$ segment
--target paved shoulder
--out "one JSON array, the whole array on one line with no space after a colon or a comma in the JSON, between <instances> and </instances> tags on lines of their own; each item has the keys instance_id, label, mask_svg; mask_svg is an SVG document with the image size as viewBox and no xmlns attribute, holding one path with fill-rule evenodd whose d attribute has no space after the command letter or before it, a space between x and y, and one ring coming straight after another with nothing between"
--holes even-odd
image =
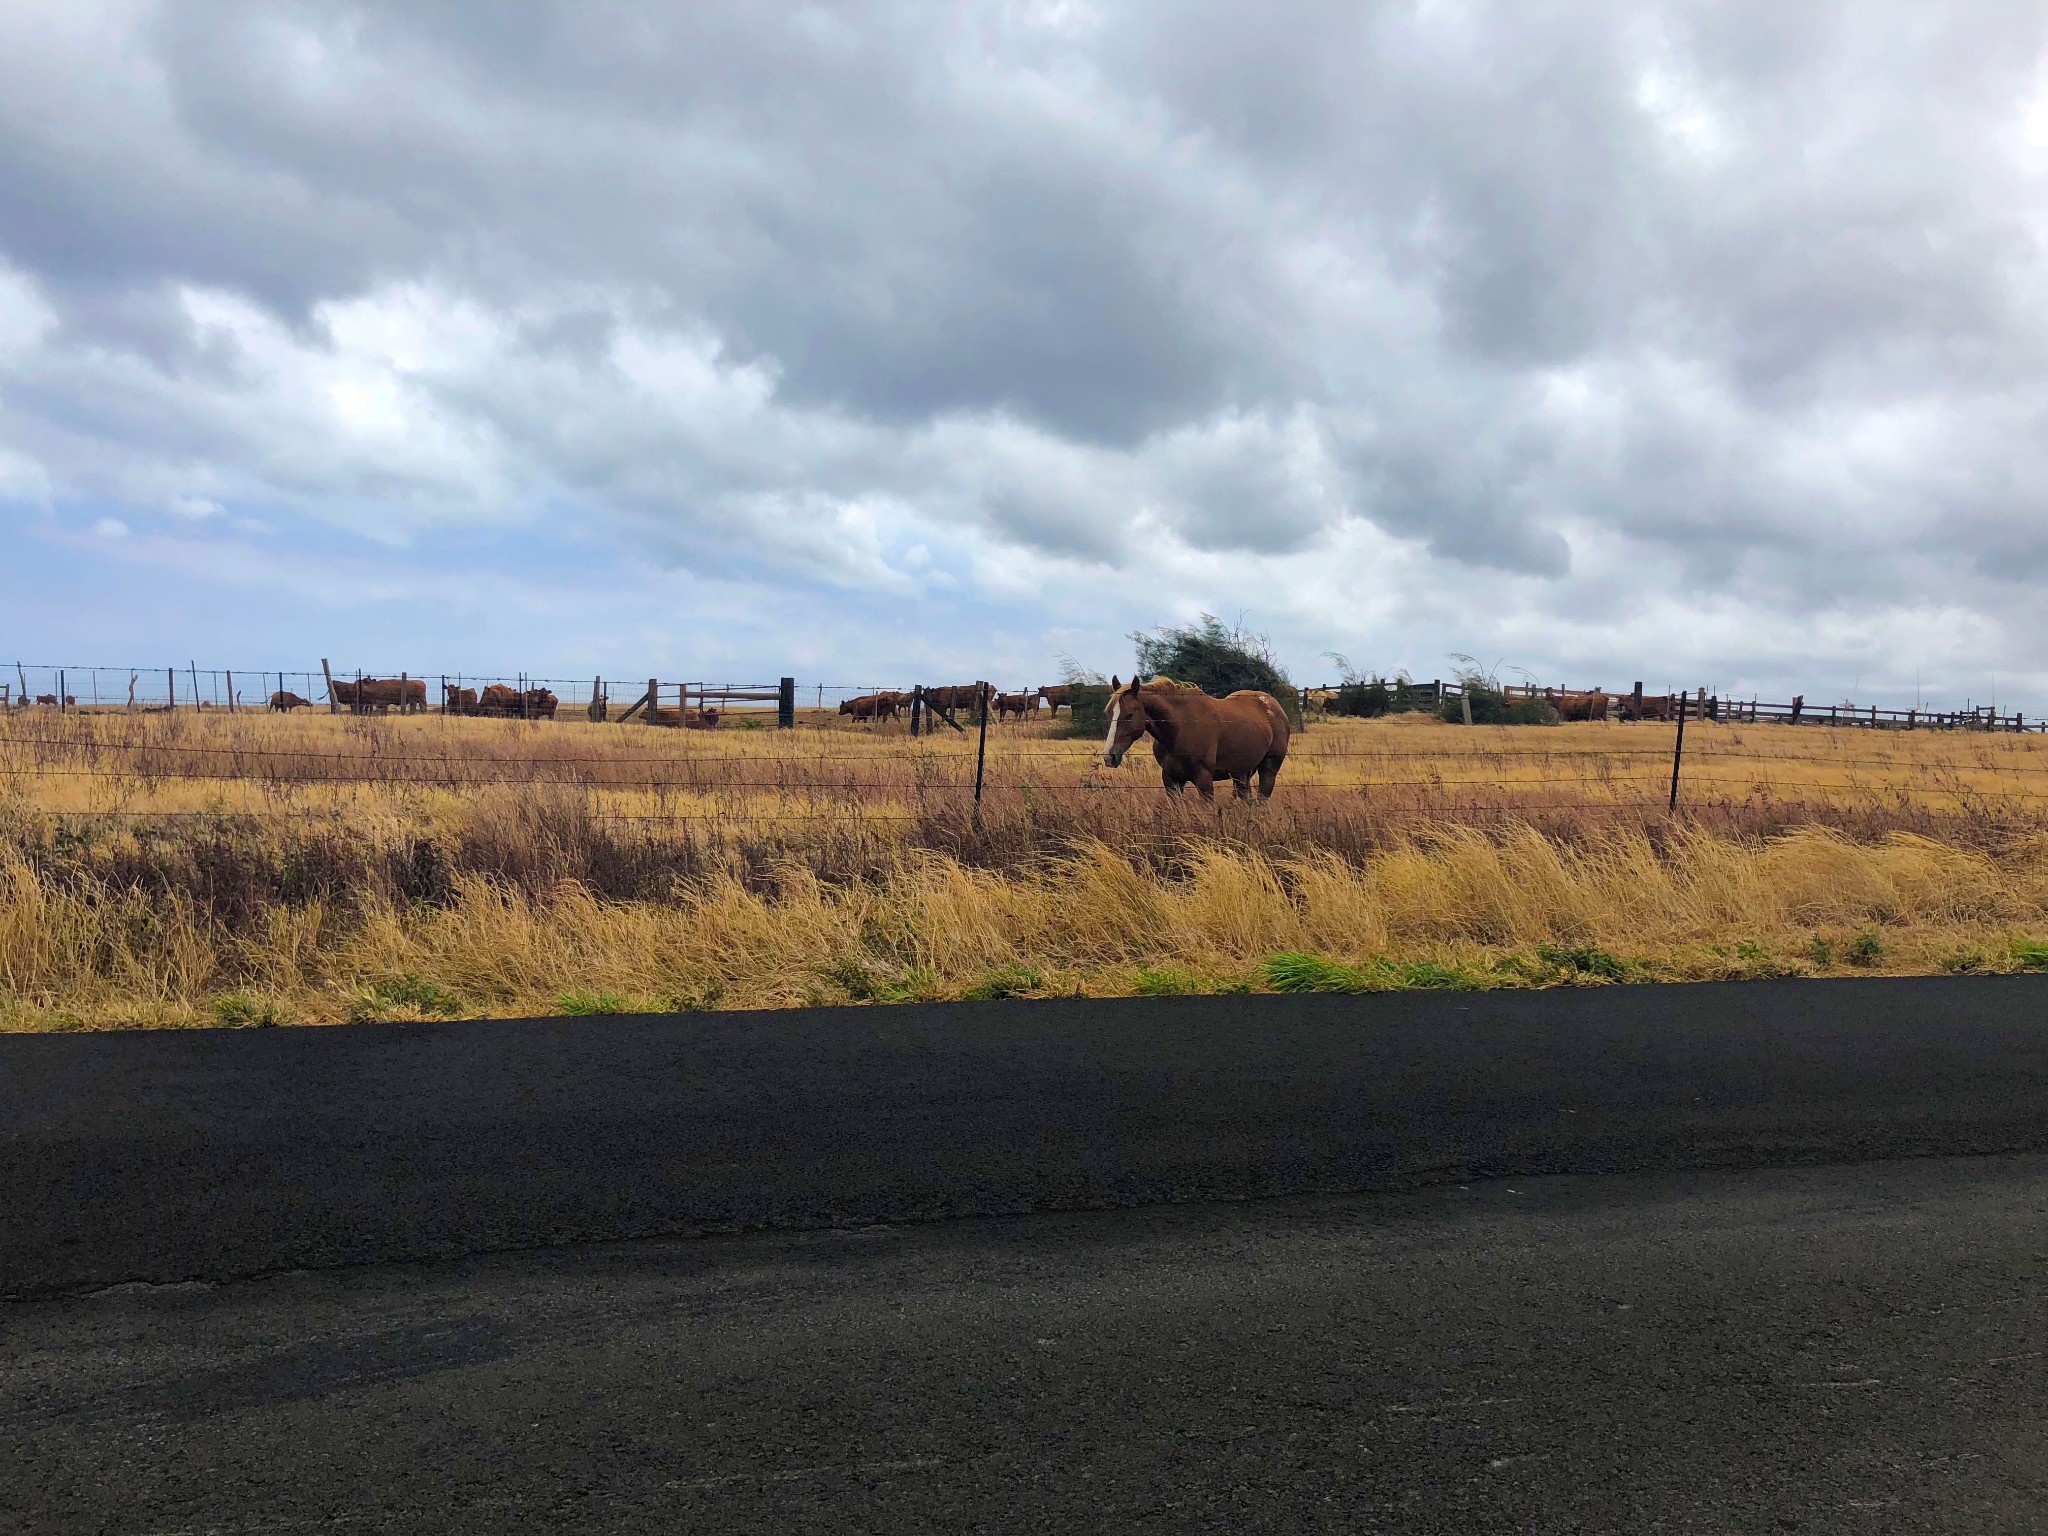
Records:
<instances>
[{"instance_id":1,"label":"paved shoulder","mask_svg":"<svg viewBox=\"0 0 2048 1536\"><path fill-rule=\"evenodd\" d=\"M1612 988L1538 993L1087 1001L288 1030L0 1038L0 1295L487 1251L575 1241L1385 1188L1498 1173L1598 1172L2009 1151L2048 1146L2048 977Z\"/></svg>"}]
</instances>

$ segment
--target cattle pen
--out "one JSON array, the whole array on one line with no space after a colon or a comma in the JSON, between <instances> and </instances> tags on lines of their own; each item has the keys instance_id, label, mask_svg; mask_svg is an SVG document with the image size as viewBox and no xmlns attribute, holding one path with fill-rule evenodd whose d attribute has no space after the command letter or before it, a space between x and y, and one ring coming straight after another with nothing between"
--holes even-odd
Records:
<instances>
[{"instance_id":1,"label":"cattle pen","mask_svg":"<svg viewBox=\"0 0 2048 1536\"><path fill-rule=\"evenodd\" d=\"M907 715L841 713L839 703L892 689L656 684L653 708L676 719L724 708L712 729L650 729L591 677L547 719L425 709L230 708L190 666L156 699L51 676L52 703L0 714L0 1026L42 1028L422 1017L933 997L1412 985L1495 986L1890 970L1996 970L2048 965L2048 739L2034 729L1810 729L1695 694L1675 719L1464 727L1427 710L1369 720L1317 718L1295 738L1270 804L1166 797L1142 748L1115 769L1066 714L994 719L981 683L923 687L951 716L913 736ZM554 685L514 673L508 695ZM441 687L441 674L387 673Z\"/></svg>"}]
</instances>

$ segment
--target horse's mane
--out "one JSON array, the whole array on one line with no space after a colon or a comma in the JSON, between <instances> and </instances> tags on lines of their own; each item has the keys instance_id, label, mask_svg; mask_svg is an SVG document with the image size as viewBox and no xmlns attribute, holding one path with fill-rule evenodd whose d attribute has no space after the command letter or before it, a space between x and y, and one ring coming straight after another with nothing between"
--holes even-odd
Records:
<instances>
[{"instance_id":1,"label":"horse's mane","mask_svg":"<svg viewBox=\"0 0 2048 1536\"><path fill-rule=\"evenodd\" d=\"M1202 692L1197 685L1177 681L1161 673L1146 681L1143 686L1149 688L1166 688L1184 691Z\"/></svg>"}]
</instances>

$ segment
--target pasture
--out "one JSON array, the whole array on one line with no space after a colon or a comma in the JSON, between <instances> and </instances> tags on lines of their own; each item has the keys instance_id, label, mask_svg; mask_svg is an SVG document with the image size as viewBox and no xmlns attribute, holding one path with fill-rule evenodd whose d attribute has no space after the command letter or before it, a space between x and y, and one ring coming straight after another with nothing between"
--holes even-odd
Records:
<instances>
[{"instance_id":1,"label":"pasture","mask_svg":"<svg viewBox=\"0 0 2048 1536\"><path fill-rule=\"evenodd\" d=\"M1653 722L1462 728L1419 716L1314 722L1296 739L1269 805L1166 799L1144 743L1116 770L1044 718L991 725L976 804L977 736L805 710L794 729L665 730L573 719L41 711L0 720L0 1027L46 1029L528 1014L960 997L1553 984L1803 974L2004 970L2048 964L2048 737L2015 734L1865 731L1696 721L1688 726L1676 816L1668 814L1674 729Z\"/></svg>"}]
</instances>

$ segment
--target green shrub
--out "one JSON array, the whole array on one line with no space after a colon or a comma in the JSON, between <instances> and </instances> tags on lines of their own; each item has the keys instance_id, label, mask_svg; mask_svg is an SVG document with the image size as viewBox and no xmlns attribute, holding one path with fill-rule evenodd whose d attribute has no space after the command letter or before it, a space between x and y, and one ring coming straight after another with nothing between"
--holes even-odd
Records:
<instances>
[{"instance_id":1,"label":"green shrub","mask_svg":"<svg viewBox=\"0 0 2048 1536\"><path fill-rule=\"evenodd\" d=\"M1809 951L1810 959L1816 967L1825 968L1831 966L1835 959L1835 950L1832 940L1820 935L1815 935L1810 942Z\"/></svg>"},{"instance_id":2,"label":"green shrub","mask_svg":"<svg viewBox=\"0 0 2048 1536\"><path fill-rule=\"evenodd\" d=\"M1098 739L1106 732L1108 702L1112 691L1107 684L1078 683L1069 685L1071 690L1068 715L1061 728L1053 734L1060 737Z\"/></svg>"},{"instance_id":3,"label":"green shrub","mask_svg":"<svg viewBox=\"0 0 2048 1536\"><path fill-rule=\"evenodd\" d=\"M1214 615L1203 613L1193 624L1137 632L1131 636L1137 648L1137 668L1139 677L1165 676L1219 698L1244 688L1267 692L1279 702L1293 726L1301 724L1300 692L1277 666L1267 637L1243 629L1226 627Z\"/></svg>"},{"instance_id":4,"label":"green shrub","mask_svg":"<svg viewBox=\"0 0 2048 1536\"><path fill-rule=\"evenodd\" d=\"M1328 706L1329 714L1360 718L1378 718L1394 712L1394 694L1385 680L1375 677L1368 680L1348 679L1338 687Z\"/></svg>"},{"instance_id":5,"label":"green shrub","mask_svg":"<svg viewBox=\"0 0 2048 1536\"><path fill-rule=\"evenodd\" d=\"M1986 957L1978 950L1962 950L1943 955L1938 962L1943 971L1949 974L1967 974L1981 970L1986 963Z\"/></svg>"},{"instance_id":6,"label":"green shrub","mask_svg":"<svg viewBox=\"0 0 2048 1536\"><path fill-rule=\"evenodd\" d=\"M1556 709L1541 697L1511 699L1502 690L1474 684L1469 679L1463 695L1447 689L1439 709L1439 716L1448 723L1461 724L1464 720L1464 700L1470 699L1472 724L1477 725L1555 725L1560 720Z\"/></svg>"},{"instance_id":7,"label":"green shrub","mask_svg":"<svg viewBox=\"0 0 2048 1536\"><path fill-rule=\"evenodd\" d=\"M1884 946L1875 932L1867 930L1855 936L1848 948L1847 957L1850 964L1865 967L1877 964L1884 954Z\"/></svg>"}]
</instances>

